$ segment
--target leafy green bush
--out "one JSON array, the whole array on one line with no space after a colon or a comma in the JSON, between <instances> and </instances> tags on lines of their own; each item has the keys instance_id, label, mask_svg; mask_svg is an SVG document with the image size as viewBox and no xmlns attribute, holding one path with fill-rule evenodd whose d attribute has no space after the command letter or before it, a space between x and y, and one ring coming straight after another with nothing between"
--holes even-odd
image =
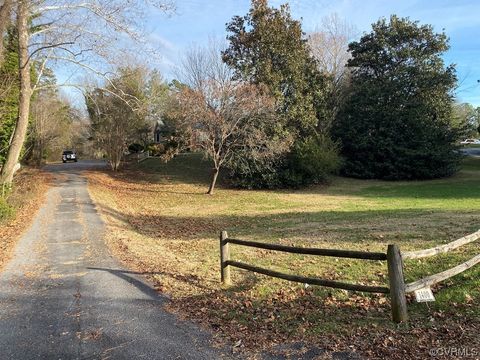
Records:
<instances>
[{"instance_id":1,"label":"leafy green bush","mask_svg":"<svg viewBox=\"0 0 480 360\"><path fill-rule=\"evenodd\" d=\"M276 158L263 158L258 156L251 156L247 153L238 154L229 165L229 177L230 184L236 187L252 189L270 188L298 187L325 181L329 175L338 171L341 165L341 159L338 153L338 146L329 137L323 136L311 136L295 143L290 151Z\"/></svg>"},{"instance_id":2,"label":"leafy green bush","mask_svg":"<svg viewBox=\"0 0 480 360\"><path fill-rule=\"evenodd\" d=\"M147 148L146 150L149 151L150 155L153 156L160 156L165 153L165 146L162 144L150 144Z\"/></svg>"},{"instance_id":3,"label":"leafy green bush","mask_svg":"<svg viewBox=\"0 0 480 360\"><path fill-rule=\"evenodd\" d=\"M280 178L278 175L278 170L284 161L283 158L275 161L271 159L259 159L247 153L242 154L236 154L233 160L228 165L228 183L234 187L249 189L269 189L282 187L282 183Z\"/></svg>"},{"instance_id":4,"label":"leafy green bush","mask_svg":"<svg viewBox=\"0 0 480 360\"><path fill-rule=\"evenodd\" d=\"M341 159L338 153L338 146L329 137L321 136L311 136L301 141L296 143L293 151L290 156L289 165L284 174L285 179L283 182L287 185L294 187L323 182L327 179L329 175L338 171L341 165Z\"/></svg>"},{"instance_id":5,"label":"leafy green bush","mask_svg":"<svg viewBox=\"0 0 480 360\"><path fill-rule=\"evenodd\" d=\"M144 146L141 144L135 143L133 143L128 146L128 151L131 153L138 153L144 150Z\"/></svg>"}]
</instances>

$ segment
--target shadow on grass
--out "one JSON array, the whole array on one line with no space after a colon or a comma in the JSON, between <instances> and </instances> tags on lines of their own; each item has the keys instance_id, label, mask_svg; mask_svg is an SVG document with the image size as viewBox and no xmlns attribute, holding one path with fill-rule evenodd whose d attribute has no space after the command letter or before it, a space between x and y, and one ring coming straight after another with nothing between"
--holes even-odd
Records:
<instances>
[{"instance_id":1,"label":"shadow on grass","mask_svg":"<svg viewBox=\"0 0 480 360\"><path fill-rule=\"evenodd\" d=\"M437 318L435 324L438 328L424 332L429 336L421 337L424 329L431 329L430 317L435 317L435 310L415 307L413 327L397 328L390 322L390 309L388 303L379 302L380 298L353 296L338 300L339 292L326 289L304 289L300 286L284 282L284 286L275 284L273 293L266 296L258 296L257 286L263 276L245 275L231 288L225 289L213 286L203 286L195 276L162 270L138 272L139 275L152 276L161 285L162 279L171 278L194 287L201 294L177 296L171 306L189 314L190 318L203 322L229 336L233 343L240 339L254 347L259 343L311 339L318 344L331 339L330 335L342 335L346 347L359 332L361 339L357 346L366 348L378 343L381 350L387 337L391 337L398 353L412 353L412 344L422 341L423 347L414 347L418 351L427 351L433 337L442 344L447 344L457 330L462 334L465 326L445 332L439 324L463 320L465 316L459 308L449 310L450 318ZM260 241L274 237L321 237L323 233L341 233L334 241L341 243L354 241L370 235L372 231L390 231L406 235L413 233L426 235L426 239L417 241L439 241L448 236L450 240L478 229L478 211L442 211L420 210L405 208L390 210L291 212L281 214L245 215L224 215L174 216L155 214L132 215L106 206L99 206L103 212L130 225L139 234L166 239L192 240L203 239L214 239L221 230L227 230L231 235ZM368 197L408 197L428 198L451 199L460 197L476 199L479 195L478 190L469 188L478 182L473 179L452 179L426 182L378 184L361 189L344 187L342 195L353 194ZM158 181L160 176L172 182L206 185L203 179L190 168L181 164L192 160L183 159L176 164L182 169L169 169L170 163L152 172L148 162L143 163L148 169L148 181ZM374 243L396 242L387 236L384 240L375 238ZM133 184L138 181L134 178L126 176L123 181ZM414 328L423 329L418 332L411 332ZM357 180L365 184L370 182ZM416 226L421 221L422 227Z\"/></svg>"},{"instance_id":2,"label":"shadow on grass","mask_svg":"<svg viewBox=\"0 0 480 360\"><path fill-rule=\"evenodd\" d=\"M301 236L307 239L317 240L322 238L338 244L359 241L358 249L365 245L365 241L384 244L404 241L410 237L412 243L421 243L434 241L451 240L478 230L478 212L438 211L407 209L344 212L340 211L298 212L258 215L237 215L175 216L156 214L130 214L99 203L97 208L103 213L131 226L138 234L175 241L183 241L216 238L221 231L226 230L233 236L243 236L256 241L271 240L273 236L280 238ZM386 233L384 237L371 237L375 232ZM390 238L389 233L394 234Z\"/></svg>"},{"instance_id":3,"label":"shadow on grass","mask_svg":"<svg viewBox=\"0 0 480 360\"><path fill-rule=\"evenodd\" d=\"M179 281L201 290L211 291L211 288L205 286L199 283L199 279L195 274L185 275L164 270L154 271L133 271L121 269L117 269L93 267L87 267L87 269L108 272L133 285L145 294L153 298L158 297L158 292L151 286L139 278L139 276L145 276L148 278L152 278L153 276L157 276L161 284L163 278L165 277ZM244 280L228 288L229 292L233 293L252 289L259 280L254 274L249 274L244 279Z\"/></svg>"},{"instance_id":4,"label":"shadow on grass","mask_svg":"<svg viewBox=\"0 0 480 360\"><path fill-rule=\"evenodd\" d=\"M187 314L189 318L203 323L216 331L221 330L224 336L235 342L240 339L252 348L259 349L257 341L263 345L269 342L274 343L280 340L305 340L306 336L315 336L321 333L331 333L337 326L341 326L334 331L338 334L349 334L349 328L340 325L355 321L357 326L372 324L389 324L388 304L378 304L378 298L354 296L348 302L335 300L328 289L304 290L300 287L291 285L263 298L252 297L252 291L259 282L261 277L248 273L239 281L227 288L222 288L219 283L218 288L210 288L200 285L194 276L177 274L165 271L133 271L105 268L90 267L91 270L106 271L133 285L153 299L159 299L158 294L154 288L139 280L138 276L146 276L161 286L164 278L168 277L185 283L202 292L198 295L189 295L175 298L171 303L171 307ZM312 344L300 346L290 344L276 350L287 351L298 350L298 355L311 352ZM327 344L321 344L323 349Z\"/></svg>"},{"instance_id":5,"label":"shadow on grass","mask_svg":"<svg viewBox=\"0 0 480 360\"><path fill-rule=\"evenodd\" d=\"M170 182L199 185L208 187L213 169L212 163L204 158L201 154L195 153L190 154L181 154L166 163L159 159L154 158L146 160L139 164L130 166L129 169L134 170L140 170L148 175L148 179L161 183L166 181ZM224 182L224 175L221 173L218 180L221 186Z\"/></svg>"},{"instance_id":6,"label":"shadow on grass","mask_svg":"<svg viewBox=\"0 0 480 360\"><path fill-rule=\"evenodd\" d=\"M356 350L368 351L373 343L381 344L388 336L398 347L408 351L412 341L428 344L432 337L439 341L448 341L453 333L463 334L466 325L456 326L465 319L459 309L447 309L448 316L438 313L432 308L411 308L410 314L412 319L408 325L399 327L391 322L390 305L383 295L362 296L354 293L346 293L326 288L311 287L305 290L302 285L295 285L285 282L268 295L258 296L257 286L263 277L248 273L229 288L215 287L207 288L199 285L194 277L169 273L164 271L132 272L139 275L155 276L154 281L161 285L165 276L184 282L200 290L200 294L175 296L170 305L173 309L179 310L189 318L206 325L230 340L232 344L242 340L243 344L258 351L261 347L284 343L282 347L273 346L267 353L279 355L287 353L296 358L309 359L308 353L318 355L323 352L311 350L332 349L349 352L353 340L364 344ZM419 351L427 351L427 346L416 347ZM435 316L435 327L431 330L431 320ZM418 338L418 332L425 333L425 337ZM388 352L388 348L380 347L383 351ZM444 332L444 326L448 326L449 330Z\"/></svg>"},{"instance_id":7,"label":"shadow on grass","mask_svg":"<svg viewBox=\"0 0 480 360\"><path fill-rule=\"evenodd\" d=\"M336 292L323 291L320 295L314 290L304 291L298 287L294 290L280 290L267 299L253 299L247 292L221 291L205 295L187 297L177 300L174 306L188 311L192 319L206 323L213 329L219 329L233 342L240 340L250 347L257 348L264 344L285 344L285 352L293 355L290 347L295 343L309 344L303 347L304 352L313 347L321 349L333 349L337 352L351 353L353 349L368 358L391 358L392 349L399 354L408 354L416 358L429 358L428 350L433 342L441 344L451 344L457 346L471 346L478 343L476 322L479 318L473 316L466 319L459 309L449 309L444 313L439 313L432 309L425 308L410 312L410 322L405 325L396 325L391 321L390 302L379 301L384 297L366 297L349 294L347 298L339 300ZM300 353L288 358L301 359L310 358ZM344 357L331 357L349 359L353 358L344 353ZM393 345L385 346L386 342Z\"/></svg>"},{"instance_id":8,"label":"shadow on grass","mask_svg":"<svg viewBox=\"0 0 480 360\"><path fill-rule=\"evenodd\" d=\"M478 176L470 174L466 177L463 170L458 175L447 178L433 180L392 182L373 180L365 180L342 178L333 178L332 183L335 187L324 186L311 186L299 190L291 189L268 190L281 193L298 191L307 194L321 194L347 196L351 195L369 198L400 198L449 200L454 199L480 199L480 159L466 158L463 163L464 171L477 172ZM122 175L115 177L127 182L150 183L179 183L196 185L208 187L211 171L211 163L203 158L201 154L181 154L167 163L163 163L160 159L150 159L138 164L134 164ZM230 189L224 175L219 178L218 188ZM345 181L346 185L335 188L336 181ZM138 170L143 173L139 177Z\"/></svg>"},{"instance_id":9,"label":"shadow on grass","mask_svg":"<svg viewBox=\"0 0 480 360\"><path fill-rule=\"evenodd\" d=\"M159 299L158 293L150 286L137 278L141 276L147 276L160 287L166 277L188 284L196 290L196 295L174 296L169 306L191 319L204 324L214 331L219 332L233 344L242 339L243 346L258 351L266 348L261 358L289 358L313 359L331 349L335 349L336 354L342 354L346 357L333 356L333 358L353 358L345 355L352 352L352 347L364 354L372 354L372 347L381 354L378 358L387 358L392 348L384 345L387 338L394 344L397 352L406 352L413 354L411 344L415 343L416 355L426 355L432 340L447 345L453 338L455 346L471 345L477 335L475 324L479 316L472 314L466 319L463 307L447 308L441 313L434 308L414 306L410 298L409 310L411 318L409 324L398 326L391 322L390 305L383 295L372 295L364 296L354 293L346 293L333 289L314 287L306 289L301 285L285 282L267 295L259 296L257 287L264 277L248 273L230 287L213 286L207 287L200 284L195 276L180 274L162 270L156 271L132 271L93 267L88 269L108 272L132 284L153 299ZM281 357L287 353L291 357ZM283 346L275 346L280 342Z\"/></svg>"},{"instance_id":10,"label":"shadow on grass","mask_svg":"<svg viewBox=\"0 0 480 360\"><path fill-rule=\"evenodd\" d=\"M370 198L403 198L422 199L453 200L459 200L480 199L480 172L478 179L454 179L420 182L414 182L406 184L378 185L365 188L358 192L357 195Z\"/></svg>"}]
</instances>

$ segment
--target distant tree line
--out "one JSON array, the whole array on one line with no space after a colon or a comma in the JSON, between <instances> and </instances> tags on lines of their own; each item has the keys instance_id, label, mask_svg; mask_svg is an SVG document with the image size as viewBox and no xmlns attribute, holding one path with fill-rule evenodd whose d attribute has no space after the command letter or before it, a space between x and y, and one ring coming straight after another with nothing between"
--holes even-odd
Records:
<instances>
[{"instance_id":1,"label":"distant tree line","mask_svg":"<svg viewBox=\"0 0 480 360\"><path fill-rule=\"evenodd\" d=\"M56 141L69 134L61 130L71 125L79 125L75 120L79 112L67 110L70 106L56 90L61 86L68 86L81 90L85 89L85 82L77 82L71 77L60 84L53 80L51 76L53 68L74 69L79 73L85 72L108 82L110 73L107 69L118 59L122 61L141 47L144 51L148 51L139 20L153 7L165 12L173 10L173 3L154 0L135 1L125 0L68 1L48 0L41 1L25 0L2 0L0 4L0 185L4 195L11 186L15 172L20 161L26 161L36 156L35 162L41 163L50 149L68 145L69 141ZM75 129L76 133L86 134L82 129ZM122 46L118 46L120 36L122 40Z\"/></svg>"},{"instance_id":2,"label":"distant tree line","mask_svg":"<svg viewBox=\"0 0 480 360\"><path fill-rule=\"evenodd\" d=\"M386 179L424 179L450 176L458 170L460 161L459 140L467 135L478 136L478 110L468 105L455 103L456 74L454 65L445 65L441 56L449 48L447 35L434 32L431 26L395 16L380 20L371 26L373 30L354 42L355 30L335 15L325 18L321 27L308 36L303 33L300 21L292 19L288 4L277 9L269 6L267 0L253 0L248 14L234 17L227 25L227 43L221 53L225 68L218 61L218 46L187 52L180 74L184 90L172 94L180 104L185 101L185 88L189 90L190 98L186 110L170 117L179 129L187 123L194 131L179 131L178 135L193 137L198 145L215 164L214 174L218 174L217 156L228 153L228 161L221 162L226 174L233 186L255 188L298 187L327 180L330 174L338 172L351 177ZM229 141L219 137L228 109L220 107L232 94L212 88L212 84L243 84L262 89L262 97L269 96L273 104L268 115L259 116L245 108L241 120L239 112L230 120L230 124L245 124L229 134ZM219 114L212 113L211 118L202 112L192 113L194 98L198 107L208 110L219 105ZM214 63L214 69L222 69L222 82L208 76ZM253 127L255 136L244 142L246 124ZM204 140L213 146L205 152ZM207 97L217 94L213 101ZM205 62L205 54L210 54Z\"/></svg>"},{"instance_id":3,"label":"distant tree line","mask_svg":"<svg viewBox=\"0 0 480 360\"><path fill-rule=\"evenodd\" d=\"M248 188L298 187L328 181L331 174L340 173L358 178L400 179L424 179L448 176L457 172L461 157L457 147L461 138L478 136L480 111L470 105L455 103L456 76L455 67L444 63L442 55L449 48L447 35L434 32L431 26L395 16L380 20L358 39L355 29L335 14L325 18L314 32L305 35L300 21L292 18L288 5L273 7L265 0L252 0L248 14L233 17L226 27L227 41L189 49L179 67L177 79L167 84L157 72L138 64L122 62L111 76L97 69L85 57L86 52L95 54L94 59L113 63L111 33L102 28L106 14L115 14L107 24L138 42L141 35L135 31L135 20L128 17L146 10L127 0L112 2L102 0L88 6L81 2L34 2L30 0L6 1L0 7L0 145L1 183L11 184L14 166L21 157L39 163L55 149L75 143L67 131L81 117L56 90L58 86L48 63L66 62L88 70L102 78L96 85L70 84L83 87L90 125L88 136L83 127L80 132L92 140L98 150L108 158L113 169L118 170L127 152L149 150L160 153L166 161L181 151L202 151L212 162L212 180L208 193L213 193L218 175L222 171L233 186ZM161 118L164 133L162 144L152 145L153 128ZM166 11L171 4L167 1L154 4Z\"/></svg>"},{"instance_id":4,"label":"distant tree line","mask_svg":"<svg viewBox=\"0 0 480 360\"><path fill-rule=\"evenodd\" d=\"M155 120L161 117L162 106L165 102L166 92L168 88L156 71L150 72L144 67L136 65L119 68L116 76L110 79L106 86L91 88L85 92L86 105L90 120L90 134L96 148L104 154L108 160L112 170L116 171L120 168L122 160L130 145L139 150L146 149L153 139L152 131Z\"/></svg>"},{"instance_id":5,"label":"distant tree line","mask_svg":"<svg viewBox=\"0 0 480 360\"><path fill-rule=\"evenodd\" d=\"M38 82L42 89L35 93L32 99L29 112L28 133L20 156L22 161L37 165L41 165L48 158L57 159L63 148L71 147L77 139L77 135L82 133L81 116L77 110L73 108L67 99L61 96L56 88L56 79L52 71L48 68L42 69L43 75L39 79L39 62L33 61L30 71L32 79ZM0 167L6 160L15 127L18 119L20 90L18 72L18 34L16 26L8 24L3 40L2 63L0 67Z\"/></svg>"}]
</instances>

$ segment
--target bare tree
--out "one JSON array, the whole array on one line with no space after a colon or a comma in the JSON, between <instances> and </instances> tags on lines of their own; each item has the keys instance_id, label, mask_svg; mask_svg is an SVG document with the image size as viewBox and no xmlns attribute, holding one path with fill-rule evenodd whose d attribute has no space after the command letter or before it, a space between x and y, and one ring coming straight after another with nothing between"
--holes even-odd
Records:
<instances>
[{"instance_id":1,"label":"bare tree","mask_svg":"<svg viewBox=\"0 0 480 360\"><path fill-rule=\"evenodd\" d=\"M5 163L0 174L0 183L10 185L13 178L13 171L17 163L26 136L30 103L33 92L55 85L42 84L41 79L44 71L49 67L54 69L58 67L65 69L73 67L103 78L108 83L112 73L111 63L120 58L126 58L118 53L130 49L134 52L139 46L148 47L142 32L142 19L150 6L155 6L163 11L172 10L172 3L166 1L148 0L29 0L16 0L16 9L20 64L19 68L20 90L18 119ZM39 63L37 81L31 84L30 73L31 63ZM57 85L80 87L79 84L65 83Z\"/></svg>"},{"instance_id":2,"label":"bare tree","mask_svg":"<svg viewBox=\"0 0 480 360\"><path fill-rule=\"evenodd\" d=\"M86 102L91 124L91 133L99 149L103 150L109 160L112 170L117 171L129 144L141 140L145 128L148 124L150 105L148 94L148 74L146 69L141 67L130 67L120 69L118 77L112 79L110 84L104 88L97 88L89 92L86 97ZM120 92L122 96L116 93Z\"/></svg>"},{"instance_id":3,"label":"bare tree","mask_svg":"<svg viewBox=\"0 0 480 360\"><path fill-rule=\"evenodd\" d=\"M231 160L235 152L246 147L259 150L259 155L265 156L268 151L269 140L266 133L256 126L259 119L263 121L274 121L274 100L265 94L265 90L253 85L241 83L230 83L222 87L213 80L204 84L204 91L187 88L180 93L178 98L181 106L184 121L183 126L191 136L193 145L202 150L213 163L213 171L208 193L213 195L220 169Z\"/></svg>"},{"instance_id":4,"label":"bare tree","mask_svg":"<svg viewBox=\"0 0 480 360\"><path fill-rule=\"evenodd\" d=\"M348 51L348 44L356 37L357 33L356 28L340 17L335 13L322 18L320 26L319 24L315 31L309 34L308 41L312 54L317 61L320 71L331 76L332 82L330 98L331 102L331 118L335 117L345 97L345 91L349 81L349 71L346 65L350 55Z\"/></svg>"},{"instance_id":5,"label":"bare tree","mask_svg":"<svg viewBox=\"0 0 480 360\"><path fill-rule=\"evenodd\" d=\"M74 121L79 121L79 117L68 101L60 97L53 91L46 91L38 94L32 103L31 110L31 128L28 142L31 146L32 150L29 157L35 164L40 165L49 154L56 154L58 159L62 149L71 148L74 132Z\"/></svg>"},{"instance_id":6,"label":"bare tree","mask_svg":"<svg viewBox=\"0 0 480 360\"><path fill-rule=\"evenodd\" d=\"M348 45L354 38L357 34L355 28L345 20L340 18L338 14L335 13L322 18L321 23L314 32L310 33L308 37L308 43L311 49L311 53L318 62L320 70L333 76L336 81L341 81L344 77L347 70L345 66L350 56L348 49Z\"/></svg>"},{"instance_id":7,"label":"bare tree","mask_svg":"<svg viewBox=\"0 0 480 360\"><path fill-rule=\"evenodd\" d=\"M230 83L233 76L233 70L223 62L220 56L221 52L225 47L223 43L211 37L207 46L193 46L188 49L184 57L182 58L180 66L176 69L177 77L184 83L190 87L197 90L203 90L213 81L220 85L224 85Z\"/></svg>"},{"instance_id":8,"label":"bare tree","mask_svg":"<svg viewBox=\"0 0 480 360\"><path fill-rule=\"evenodd\" d=\"M275 143L265 130L275 123L275 101L267 92L266 88L232 80L230 71L220 58L220 51L218 44L212 43L209 48L194 48L188 52L184 60L182 69L185 81L189 86L183 88L177 95L180 124L183 136L187 135L190 139L189 143L202 151L213 163L213 171L211 180L207 194L213 194L220 170L233 159L236 152L247 150L259 157L273 156L285 150L290 145L288 141Z\"/></svg>"}]
</instances>

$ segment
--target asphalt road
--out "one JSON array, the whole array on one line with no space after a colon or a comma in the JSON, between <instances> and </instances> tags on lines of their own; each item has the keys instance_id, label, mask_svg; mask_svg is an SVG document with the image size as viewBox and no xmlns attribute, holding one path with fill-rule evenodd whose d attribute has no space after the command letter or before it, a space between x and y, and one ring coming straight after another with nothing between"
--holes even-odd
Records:
<instances>
[{"instance_id":1,"label":"asphalt road","mask_svg":"<svg viewBox=\"0 0 480 360\"><path fill-rule=\"evenodd\" d=\"M36 216L30 229L24 234L17 247L13 258L0 275L0 359L184 359L217 359L227 357L211 346L209 335L191 323L179 320L173 315L163 310L163 306L167 300L159 295L139 276L123 269L109 253L103 242L104 226L89 196L82 170L92 167L105 166L100 162L82 162L50 165L47 169L58 174L58 180L47 194L45 203Z\"/></svg>"},{"instance_id":2,"label":"asphalt road","mask_svg":"<svg viewBox=\"0 0 480 360\"><path fill-rule=\"evenodd\" d=\"M476 157L480 157L480 148L462 148L461 151L466 155Z\"/></svg>"}]
</instances>

